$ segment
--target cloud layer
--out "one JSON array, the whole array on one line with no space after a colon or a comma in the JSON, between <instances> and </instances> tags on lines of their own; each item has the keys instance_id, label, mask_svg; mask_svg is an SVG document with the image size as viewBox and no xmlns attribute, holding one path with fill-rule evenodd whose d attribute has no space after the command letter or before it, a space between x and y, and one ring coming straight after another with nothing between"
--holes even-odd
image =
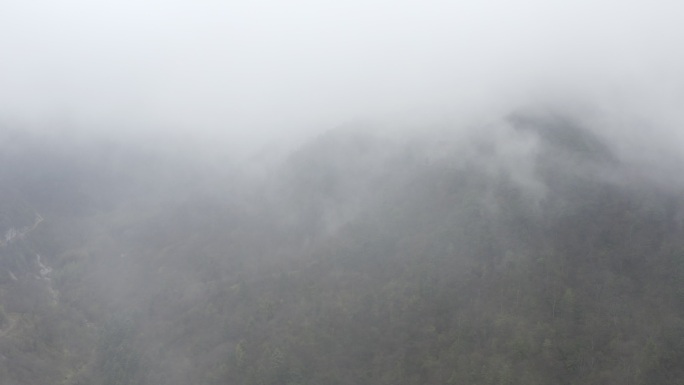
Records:
<instances>
[{"instance_id":1,"label":"cloud layer","mask_svg":"<svg viewBox=\"0 0 684 385\"><path fill-rule=\"evenodd\" d=\"M210 143L251 147L305 135L354 119L400 120L418 116L433 119L468 112L487 114L522 104L567 99L598 100L606 109L635 113L633 106L668 123L681 120L676 113L684 98L684 50L684 30L679 25L684 6L677 2L615 1L538 1L534 0L467 2L443 1L241 1L102 1L68 0L62 2L5 0L0 8L0 118L6 121L48 126L58 124L127 132L167 133Z\"/></svg>"}]
</instances>

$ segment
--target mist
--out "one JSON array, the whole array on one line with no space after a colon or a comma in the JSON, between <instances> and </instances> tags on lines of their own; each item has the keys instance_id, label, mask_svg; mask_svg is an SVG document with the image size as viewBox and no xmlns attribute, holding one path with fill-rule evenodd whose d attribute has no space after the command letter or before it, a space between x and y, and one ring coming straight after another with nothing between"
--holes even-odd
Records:
<instances>
[{"instance_id":1,"label":"mist","mask_svg":"<svg viewBox=\"0 0 684 385\"><path fill-rule=\"evenodd\" d=\"M367 120L423 127L469 117L487 119L530 104L557 103L567 104L586 103L595 108L608 108L613 115L633 114L660 125L680 124L678 111L682 101L683 35L678 19L683 7L675 2L604 1L554 2L534 1L459 3L445 1L297 2L285 5L272 1L243 2L121 1L109 4L74 0L63 2L6 0L2 3L0 38L0 117L4 122L51 130L61 127L149 141L172 137L181 142L195 142L201 150L216 146L227 152L249 154L266 146L301 143L304 139L350 121Z\"/></svg>"},{"instance_id":2,"label":"mist","mask_svg":"<svg viewBox=\"0 0 684 385\"><path fill-rule=\"evenodd\" d=\"M172 1L0 0L0 384L180 385L185 384L297 385L548 384L669 384L684 377L684 202L684 71L684 4L661 1L346 1Z\"/></svg>"}]
</instances>

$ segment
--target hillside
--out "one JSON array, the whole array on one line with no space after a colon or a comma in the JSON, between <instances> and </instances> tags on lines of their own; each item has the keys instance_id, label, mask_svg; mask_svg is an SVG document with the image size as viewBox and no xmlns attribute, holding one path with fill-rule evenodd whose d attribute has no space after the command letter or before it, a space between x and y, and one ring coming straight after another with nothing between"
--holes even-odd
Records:
<instances>
[{"instance_id":1,"label":"hillside","mask_svg":"<svg viewBox=\"0 0 684 385\"><path fill-rule=\"evenodd\" d=\"M335 130L315 138L258 178L229 167L222 172L205 169L203 163L122 143L53 141L39 136L15 135L1 144L0 235L5 234L0 249L0 384L33 384L301 384L676 384L684 375L684 200L677 183L666 184L621 156L609 139L571 117L526 112L512 115L469 136L432 131L400 139L362 131Z\"/></svg>"}]
</instances>

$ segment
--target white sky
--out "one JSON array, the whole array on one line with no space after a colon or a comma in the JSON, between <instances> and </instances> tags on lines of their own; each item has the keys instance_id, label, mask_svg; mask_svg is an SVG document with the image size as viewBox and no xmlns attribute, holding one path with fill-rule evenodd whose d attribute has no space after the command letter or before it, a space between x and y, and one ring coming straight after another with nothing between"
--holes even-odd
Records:
<instances>
[{"instance_id":1,"label":"white sky","mask_svg":"<svg viewBox=\"0 0 684 385\"><path fill-rule=\"evenodd\" d=\"M251 147L327 129L353 119L399 119L412 115L433 116L512 105L548 95L549 90L614 99L617 105L656 100L649 109L666 109L671 117L684 103L684 1L541 0L451 1L353 0L281 1L237 0L0 0L0 120L46 126L61 124L125 132L143 131L156 136L161 130L202 141Z\"/></svg>"}]
</instances>

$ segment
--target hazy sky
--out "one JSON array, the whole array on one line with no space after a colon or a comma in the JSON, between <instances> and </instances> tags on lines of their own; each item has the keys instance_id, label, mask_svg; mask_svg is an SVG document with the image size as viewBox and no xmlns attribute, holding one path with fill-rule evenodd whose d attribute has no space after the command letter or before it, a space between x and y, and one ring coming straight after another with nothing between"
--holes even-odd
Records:
<instances>
[{"instance_id":1,"label":"hazy sky","mask_svg":"<svg viewBox=\"0 0 684 385\"><path fill-rule=\"evenodd\" d=\"M335 1L181 0L0 0L0 120L35 125L68 125L120 131L171 132L213 142L244 143L251 146L332 127L353 119L400 119L411 116L436 116L506 107L553 95L592 95L615 100L614 108L646 100L653 101L651 109L672 115L684 105L684 1L529 0L463 1L339 0Z\"/></svg>"}]
</instances>

